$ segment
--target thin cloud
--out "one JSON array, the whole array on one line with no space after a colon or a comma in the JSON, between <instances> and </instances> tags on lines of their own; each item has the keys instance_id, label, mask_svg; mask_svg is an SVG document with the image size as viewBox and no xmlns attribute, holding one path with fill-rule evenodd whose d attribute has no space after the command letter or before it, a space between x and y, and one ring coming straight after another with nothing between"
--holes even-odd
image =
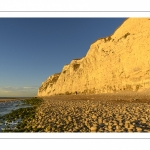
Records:
<instances>
[{"instance_id":1,"label":"thin cloud","mask_svg":"<svg viewBox=\"0 0 150 150\"><path fill-rule=\"evenodd\" d=\"M25 89L38 89L38 87L33 87L35 86L31 87L22 87Z\"/></svg>"},{"instance_id":2,"label":"thin cloud","mask_svg":"<svg viewBox=\"0 0 150 150\"><path fill-rule=\"evenodd\" d=\"M26 89L32 88L33 87L22 87Z\"/></svg>"},{"instance_id":3,"label":"thin cloud","mask_svg":"<svg viewBox=\"0 0 150 150\"><path fill-rule=\"evenodd\" d=\"M15 96L13 95L18 96L28 96L26 97L31 96L33 95L34 96L37 94L38 88L37 86L32 86L18 87L14 87L7 86L3 87L0 87L0 96Z\"/></svg>"},{"instance_id":4,"label":"thin cloud","mask_svg":"<svg viewBox=\"0 0 150 150\"><path fill-rule=\"evenodd\" d=\"M7 93L12 92L10 91L3 90L5 91L2 92Z\"/></svg>"}]
</instances>

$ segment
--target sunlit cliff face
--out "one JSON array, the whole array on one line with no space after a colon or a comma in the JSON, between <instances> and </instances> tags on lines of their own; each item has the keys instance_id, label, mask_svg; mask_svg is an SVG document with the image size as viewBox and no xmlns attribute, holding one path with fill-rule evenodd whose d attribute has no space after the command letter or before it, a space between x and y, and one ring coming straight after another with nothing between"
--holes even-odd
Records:
<instances>
[{"instance_id":1,"label":"sunlit cliff face","mask_svg":"<svg viewBox=\"0 0 150 150\"><path fill-rule=\"evenodd\" d=\"M76 92L79 94L91 94L108 93L112 93L122 91L138 91L136 92L148 91L150 87L150 68L149 70L150 62L150 26L150 19L146 18L129 18L111 35L107 37L99 39L92 44L89 49L85 57L81 59L77 59L73 60L67 65L63 68L61 74L55 74L49 77L41 86L38 91L38 96L44 96L66 94L75 94Z\"/></svg>"}]
</instances>

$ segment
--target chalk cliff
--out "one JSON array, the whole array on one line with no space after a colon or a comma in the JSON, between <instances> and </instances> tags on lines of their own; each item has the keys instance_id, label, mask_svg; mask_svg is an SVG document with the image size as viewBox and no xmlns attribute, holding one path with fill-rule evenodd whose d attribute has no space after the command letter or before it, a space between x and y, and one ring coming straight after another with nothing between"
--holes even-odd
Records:
<instances>
[{"instance_id":1,"label":"chalk cliff","mask_svg":"<svg viewBox=\"0 0 150 150\"><path fill-rule=\"evenodd\" d=\"M110 36L104 38L100 38L91 45L85 57L78 59L72 60L69 64L64 66L61 73L52 75L44 82L42 84L38 91L38 96L45 96L61 94L75 94L76 91L79 94L90 94L109 93L123 91L138 91L138 92L150 89L150 19L146 18L130 18L125 20L121 26Z\"/></svg>"}]
</instances>

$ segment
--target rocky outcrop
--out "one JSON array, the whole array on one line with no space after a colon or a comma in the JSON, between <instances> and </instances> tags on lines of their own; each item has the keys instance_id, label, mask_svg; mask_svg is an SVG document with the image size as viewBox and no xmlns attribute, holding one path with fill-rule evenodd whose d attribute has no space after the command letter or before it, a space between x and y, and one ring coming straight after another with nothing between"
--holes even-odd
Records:
<instances>
[{"instance_id":1,"label":"rocky outcrop","mask_svg":"<svg viewBox=\"0 0 150 150\"><path fill-rule=\"evenodd\" d=\"M109 93L123 91L142 91L149 90L150 86L150 19L144 18L130 18L125 20L123 24L110 36L103 38L99 39L92 44L89 49L85 57L79 59L75 59L70 62L70 64L64 66L61 73L50 76L41 86L38 91L38 96L44 96L64 94L72 94L76 93L83 94L90 94Z\"/></svg>"},{"instance_id":2,"label":"rocky outcrop","mask_svg":"<svg viewBox=\"0 0 150 150\"><path fill-rule=\"evenodd\" d=\"M57 80L58 80L60 73L55 73L57 74L52 75L47 78L45 82L42 82L42 84L40 88L38 90L38 96L42 93L44 95L46 95L50 93L51 92L53 91L49 90L51 88L55 85Z\"/></svg>"}]
</instances>

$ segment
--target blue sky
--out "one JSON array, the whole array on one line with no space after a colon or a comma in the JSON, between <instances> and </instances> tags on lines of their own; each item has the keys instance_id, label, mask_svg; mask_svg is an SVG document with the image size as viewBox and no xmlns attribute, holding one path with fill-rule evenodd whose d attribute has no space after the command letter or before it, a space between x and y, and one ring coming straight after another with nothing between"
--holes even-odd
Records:
<instances>
[{"instance_id":1,"label":"blue sky","mask_svg":"<svg viewBox=\"0 0 150 150\"><path fill-rule=\"evenodd\" d=\"M102 37L108 36L114 32L118 26L120 26L125 19L126 18L0 18L0 97L7 96L16 97L27 96L35 96L39 87L44 80L49 76L55 73L61 72L62 69L65 64L69 64L72 59L76 58L80 58L85 56L91 44L98 39Z\"/></svg>"}]
</instances>

